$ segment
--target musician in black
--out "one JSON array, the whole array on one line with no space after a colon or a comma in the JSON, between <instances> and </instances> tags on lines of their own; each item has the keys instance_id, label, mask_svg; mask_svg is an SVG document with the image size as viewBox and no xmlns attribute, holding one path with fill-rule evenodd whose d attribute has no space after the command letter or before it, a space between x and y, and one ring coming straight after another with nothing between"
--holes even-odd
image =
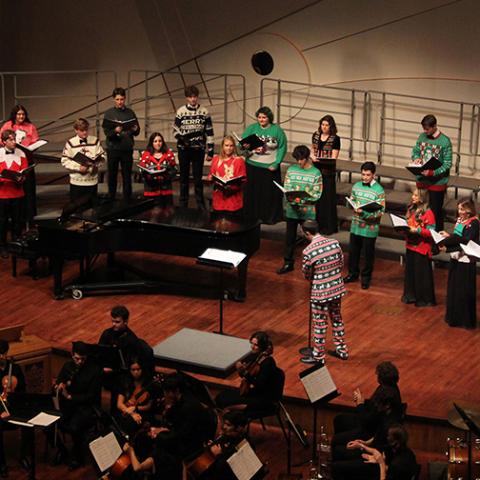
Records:
<instances>
[{"instance_id":1,"label":"musician in black","mask_svg":"<svg viewBox=\"0 0 480 480\"><path fill-rule=\"evenodd\" d=\"M4 431L16 429L17 427L8 423L9 414L11 406L8 401L8 394L12 391L21 392L25 392L26 386L24 375L20 367L7 357L9 349L9 343L4 340L0 340L0 377L2 381L2 389L0 407L0 477L7 478L8 474L4 450ZM22 427L21 439L21 464L28 467L27 453L28 445L27 433Z\"/></svg>"},{"instance_id":2,"label":"musician in black","mask_svg":"<svg viewBox=\"0 0 480 480\"><path fill-rule=\"evenodd\" d=\"M59 422L60 431L70 434L72 438L73 446L71 453L69 467L72 471L83 464L86 447L86 430L93 425L96 417L95 408L99 406L100 402L101 378L101 369L87 357L88 347L84 342L72 342L72 358L64 364L56 380L55 389L59 402L62 417ZM60 463L67 458L67 450L59 435L57 439L58 454L56 460Z\"/></svg>"},{"instance_id":3,"label":"musician in black","mask_svg":"<svg viewBox=\"0 0 480 480\"><path fill-rule=\"evenodd\" d=\"M220 393L216 399L217 406L223 409L227 408L244 409L247 416L252 418L272 409L275 402L280 400L283 392L284 376L283 371L278 368L272 355L273 349L272 343L267 333L260 331L251 334L250 341L252 353L245 361L238 362L236 368L242 380L239 390L226 390Z\"/></svg>"}]
</instances>

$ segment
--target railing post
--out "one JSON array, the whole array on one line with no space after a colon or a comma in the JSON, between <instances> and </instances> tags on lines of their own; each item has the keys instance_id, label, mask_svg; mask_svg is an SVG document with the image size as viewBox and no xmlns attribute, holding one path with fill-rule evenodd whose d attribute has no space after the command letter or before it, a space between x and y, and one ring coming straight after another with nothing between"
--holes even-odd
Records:
<instances>
[{"instance_id":1,"label":"railing post","mask_svg":"<svg viewBox=\"0 0 480 480\"><path fill-rule=\"evenodd\" d=\"M144 121L144 138L147 139L150 130L149 119L149 110L150 112L149 103L149 85L148 70L145 70L145 98L144 102L145 102L144 112L145 116Z\"/></svg>"},{"instance_id":2,"label":"railing post","mask_svg":"<svg viewBox=\"0 0 480 480\"><path fill-rule=\"evenodd\" d=\"M476 158L478 154L478 150L480 129L480 123L479 119L480 105L474 104L472 107L472 112L470 124L469 153L474 156L474 168L476 171Z\"/></svg>"},{"instance_id":3,"label":"railing post","mask_svg":"<svg viewBox=\"0 0 480 480\"><path fill-rule=\"evenodd\" d=\"M355 90L352 90L351 95L350 116L350 144L348 152L348 157L351 162L353 159L353 149L354 127L354 117L355 107Z\"/></svg>"},{"instance_id":4,"label":"railing post","mask_svg":"<svg viewBox=\"0 0 480 480\"><path fill-rule=\"evenodd\" d=\"M95 71L95 129L97 138L99 138L100 130L99 108L99 86L98 75L98 71Z\"/></svg>"},{"instance_id":5,"label":"railing post","mask_svg":"<svg viewBox=\"0 0 480 480\"><path fill-rule=\"evenodd\" d=\"M381 115L380 120L380 132L379 145L377 151L377 162L379 165L382 163L383 155L384 137L385 133L385 119L386 101L386 97L385 93L382 93Z\"/></svg>"},{"instance_id":6,"label":"railing post","mask_svg":"<svg viewBox=\"0 0 480 480\"><path fill-rule=\"evenodd\" d=\"M464 104L460 103L459 121L458 128L458 134L456 160L455 168L455 172L458 176L459 173L461 157L460 152L461 148L462 134L462 126L463 120Z\"/></svg>"},{"instance_id":7,"label":"railing post","mask_svg":"<svg viewBox=\"0 0 480 480\"><path fill-rule=\"evenodd\" d=\"M264 81L267 79L262 79L260 83L260 105L262 106L264 103Z\"/></svg>"},{"instance_id":8,"label":"railing post","mask_svg":"<svg viewBox=\"0 0 480 480\"><path fill-rule=\"evenodd\" d=\"M228 90L228 77L226 74L224 77L224 117L223 136L225 137L227 134L228 114L228 104L227 100Z\"/></svg>"},{"instance_id":9,"label":"railing post","mask_svg":"<svg viewBox=\"0 0 480 480\"><path fill-rule=\"evenodd\" d=\"M2 120L6 120L6 101L5 82L5 78L3 74L0 74L1 82L1 88L2 108Z\"/></svg>"},{"instance_id":10,"label":"railing post","mask_svg":"<svg viewBox=\"0 0 480 480\"><path fill-rule=\"evenodd\" d=\"M277 107L276 118L276 122L279 126L280 122L281 106L280 107L281 101L281 80L277 80Z\"/></svg>"}]
</instances>

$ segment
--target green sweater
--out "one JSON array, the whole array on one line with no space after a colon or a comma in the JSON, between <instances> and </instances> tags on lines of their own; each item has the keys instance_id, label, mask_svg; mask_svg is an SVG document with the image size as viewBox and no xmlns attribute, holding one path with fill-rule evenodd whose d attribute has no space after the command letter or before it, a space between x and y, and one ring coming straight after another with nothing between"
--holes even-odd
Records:
<instances>
[{"instance_id":1,"label":"green sweater","mask_svg":"<svg viewBox=\"0 0 480 480\"><path fill-rule=\"evenodd\" d=\"M369 212L363 211L359 214L355 212L353 214L350 232L359 236L373 238L377 238L379 231L380 220L385 210L385 195L383 187L377 182L374 179L369 185L365 185L360 181L353 185L351 197L354 203L358 203L360 206L369 202L376 201L384 206L381 209L374 212Z\"/></svg>"},{"instance_id":2,"label":"green sweater","mask_svg":"<svg viewBox=\"0 0 480 480\"><path fill-rule=\"evenodd\" d=\"M446 186L448 182L450 170L452 166L452 145L450 139L442 133L436 138L430 138L423 132L418 138L416 143L412 151L412 160L420 158L423 163L427 162L432 156L436 157L442 164L439 168L435 169L432 176L427 176L419 175L416 177L419 187L435 190L443 190Z\"/></svg>"},{"instance_id":3,"label":"green sweater","mask_svg":"<svg viewBox=\"0 0 480 480\"><path fill-rule=\"evenodd\" d=\"M291 203L286 202L285 213L287 218L304 220L309 219L315 220L315 204L321 196L322 192L322 176L320 171L312 165L308 169L304 169L299 166L294 164L289 167L286 174L284 182L284 188L288 191L305 191L311 195L312 199L295 201Z\"/></svg>"},{"instance_id":4,"label":"green sweater","mask_svg":"<svg viewBox=\"0 0 480 480\"><path fill-rule=\"evenodd\" d=\"M271 124L266 128L262 128L257 122L247 127L241 138L243 138L256 133L265 143L265 147L261 153L249 152L251 154L246 157L246 162L256 167L265 168L271 167L278 168L280 164L283 160L287 151L287 140L284 132L277 124Z\"/></svg>"}]
</instances>

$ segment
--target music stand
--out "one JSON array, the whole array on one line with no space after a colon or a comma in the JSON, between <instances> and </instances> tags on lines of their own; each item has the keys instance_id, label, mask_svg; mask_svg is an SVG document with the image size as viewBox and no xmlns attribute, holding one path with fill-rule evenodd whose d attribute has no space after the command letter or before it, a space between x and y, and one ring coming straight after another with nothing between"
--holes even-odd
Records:
<instances>
[{"instance_id":1,"label":"music stand","mask_svg":"<svg viewBox=\"0 0 480 480\"><path fill-rule=\"evenodd\" d=\"M197 259L196 263L218 268L220 272L219 279L219 330L213 333L223 334L223 306L224 294L223 273L224 269L232 269L238 267L242 261L246 258L246 254L229 250L224 250L212 248L207 248Z\"/></svg>"},{"instance_id":2,"label":"music stand","mask_svg":"<svg viewBox=\"0 0 480 480\"><path fill-rule=\"evenodd\" d=\"M466 430L467 434L468 458L467 463L467 478L471 480L472 468L472 431L480 439L480 428L475 422L471 416L461 407L457 403L453 402L453 404L458 413L464 422L468 429Z\"/></svg>"},{"instance_id":3,"label":"music stand","mask_svg":"<svg viewBox=\"0 0 480 480\"><path fill-rule=\"evenodd\" d=\"M313 437L312 446L312 456L315 461L317 457L316 445L317 439L317 412L319 404L325 404L340 395L334 382L326 366L316 365L300 372L299 377L304 387L308 397L313 407L313 424L312 433Z\"/></svg>"}]
</instances>

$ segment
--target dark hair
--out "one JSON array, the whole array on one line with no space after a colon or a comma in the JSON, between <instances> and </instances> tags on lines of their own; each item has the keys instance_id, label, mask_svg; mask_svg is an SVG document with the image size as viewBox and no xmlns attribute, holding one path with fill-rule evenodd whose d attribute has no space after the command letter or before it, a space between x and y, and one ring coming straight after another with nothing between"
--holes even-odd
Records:
<instances>
[{"instance_id":1,"label":"dark hair","mask_svg":"<svg viewBox=\"0 0 480 480\"><path fill-rule=\"evenodd\" d=\"M72 353L75 354L82 356L87 356L88 354L88 347L86 343L82 341L76 341L72 342Z\"/></svg>"},{"instance_id":2,"label":"dark hair","mask_svg":"<svg viewBox=\"0 0 480 480\"><path fill-rule=\"evenodd\" d=\"M464 207L463 208L469 212L469 217L473 217L476 216L476 209L475 202L470 198L462 198L458 200L457 205L457 209L459 205L460 206Z\"/></svg>"},{"instance_id":3,"label":"dark hair","mask_svg":"<svg viewBox=\"0 0 480 480\"><path fill-rule=\"evenodd\" d=\"M436 117L432 114L427 114L429 115L424 116L421 122L422 127L433 127L437 125L437 121Z\"/></svg>"},{"instance_id":4,"label":"dark hair","mask_svg":"<svg viewBox=\"0 0 480 480\"><path fill-rule=\"evenodd\" d=\"M399 372L396 366L392 362L388 361L380 362L376 367L376 373L379 384L383 385L396 386L399 380Z\"/></svg>"},{"instance_id":5,"label":"dark hair","mask_svg":"<svg viewBox=\"0 0 480 480\"><path fill-rule=\"evenodd\" d=\"M158 132L155 132L150 135L147 145L146 149L149 153L153 155L155 153L155 149L153 147L153 143L156 137L161 137L162 141L162 145L160 149L161 154L162 153L166 153L168 149L168 147L166 143L162 134Z\"/></svg>"},{"instance_id":6,"label":"dark hair","mask_svg":"<svg viewBox=\"0 0 480 480\"><path fill-rule=\"evenodd\" d=\"M88 129L90 124L89 123L87 119L83 118L79 118L75 120L73 127L76 130L82 130L80 131L86 130Z\"/></svg>"},{"instance_id":7,"label":"dark hair","mask_svg":"<svg viewBox=\"0 0 480 480\"><path fill-rule=\"evenodd\" d=\"M294 149L292 153L293 158L298 161L299 160L308 159L310 156L310 150L307 146L303 145L299 145L294 148Z\"/></svg>"},{"instance_id":8,"label":"dark hair","mask_svg":"<svg viewBox=\"0 0 480 480\"><path fill-rule=\"evenodd\" d=\"M184 380L180 375L176 374L172 374L170 375L166 376L162 384L162 389L163 387L164 392L170 392L179 391L183 393L185 389L185 384Z\"/></svg>"},{"instance_id":9,"label":"dark hair","mask_svg":"<svg viewBox=\"0 0 480 480\"><path fill-rule=\"evenodd\" d=\"M9 137L13 136L15 139L15 134L14 130L10 129L7 129L2 132L1 137L2 142L4 142L9 139Z\"/></svg>"},{"instance_id":10,"label":"dark hair","mask_svg":"<svg viewBox=\"0 0 480 480\"><path fill-rule=\"evenodd\" d=\"M111 316L112 318L116 318L120 317L121 318L126 322L128 322L129 316L129 312L128 310L125 306L121 305L117 305L112 308L111 312Z\"/></svg>"},{"instance_id":11,"label":"dark hair","mask_svg":"<svg viewBox=\"0 0 480 480\"><path fill-rule=\"evenodd\" d=\"M258 331L256 332L255 332L251 335L250 340L251 342L254 338L255 339L257 340L260 351L265 351L270 348L271 348L272 344L271 340L269 336L266 332L262 331Z\"/></svg>"},{"instance_id":12,"label":"dark hair","mask_svg":"<svg viewBox=\"0 0 480 480\"><path fill-rule=\"evenodd\" d=\"M28 113L26 109L23 105L19 104L16 104L12 109L10 113L9 120L11 121L12 125L16 123L16 114L20 111L24 111L25 115L25 118L24 123L31 123L30 119L29 118Z\"/></svg>"},{"instance_id":13,"label":"dark hair","mask_svg":"<svg viewBox=\"0 0 480 480\"><path fill-rule=\"evenodd\" d=\"M194 85L189 85L185 87L184 91L185 97L189 97L194 96L198 97L199 95L199 89Z\"/></svg>"},{"instance_id":14,"label":"dark hair","mask_svg":"<svg viewBox=\"0 0 480 480\"><path fill-rule=\"evenodd\" d=\"M361 166L361 171L370 171L373 173L377 172L376 171L376 164L370 161L366 161L368 162L364 162Z\"/></svg>"},{"instance_id":15,"label":"dark hair","mask_svg":"<svg viewBox=\"0 0 480 480\"><path fill-rule=\"evenodd\" d=\"M243 428L247 426L248 422L248 418L243 411L239 410L230 410L232 411L227 411L223 416L223 421L227 421L232 424L235 428L239 428L239 427Z\"/></svg>"},{"instance_id":16,"label":"dark hair","mask_svg":"<svg viewBox=\"0 0 480 480\"><path fill-rule=\"evenodd\" d=\"M254 116L258 118L259 114L263 114L267 116L269 120L270 123L272 124L274 120L274 116L272 111L269 107L265 106L261 106L256 112Z\"/></svg>"},{"instance_id":17,"label":"dark hair","mask_svg":"<svg viewBox=\"0 0 480 480\"><path fill-rule=\"evenodd\" d=\"M336 135L337 133L337 127L334 119L333 116L329 115L325 115L320 119L319 124L319 131L321 131L321 124L324 120L325 121L329 123L330 135Z\"/></svg>"},{"instance_id":18,"label":"dark hair","mask_svg":"<svg viewBox=\"0 0 480 480\"><path fill-rule=\"evenodd\" d=\"M404 427L400 424L393 424L389 426L388 431L395 443L397 448L401 449L406 447L408 442L408 433Z\"/></svg>"},{"instance_id":19,"label":"dark hair","mask_svg":"<svg viewBox=\"0 0 480 480\"><path fill-rule=\"evenodd\" d=\"M315 235L319 233L319 226L317 221L315 220L309 220L311 219L304 221L301 228L306 233L308 233L312 235Z\"/></svg>"},{"instance_id":20,"label":"dark hair","mask_svg":"<svg viewBox=\"0 0 480 480\"><path fill-rule=\"evenodd\" d=\"M7 353L9 349L9 345L8 341L1 339L0 340L0 354L5 354Z\"/></svg>"},{"instance_id":21,"label":"dark hair","mask_svg":"<svg viewBox=\"0 0 480 480\"><path fill-rule=\"evenodd\" d=\"M120 95L124 97L126 97L126 90L122 87L115 87L113 90L112 94L112 98L114 98L118 95Z\"/></svg>"}]
</instances>

